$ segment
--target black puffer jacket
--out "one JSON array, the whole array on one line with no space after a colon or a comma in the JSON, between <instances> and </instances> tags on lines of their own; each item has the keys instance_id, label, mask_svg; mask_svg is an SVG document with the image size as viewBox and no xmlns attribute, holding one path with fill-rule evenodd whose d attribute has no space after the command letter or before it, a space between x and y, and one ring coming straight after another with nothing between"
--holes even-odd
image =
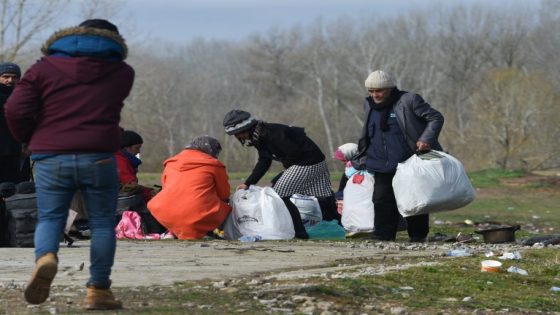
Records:
<instances>
[{"instance_id":1,"label":"black puffer jacket","mask_svg":"<svg viewBox=\"0 0 560 315\"><path fill-rule=\"evenodd\" d=\"M300 165L304 166L317 164L325 160L325 156L320 149L305 133L304 128L272 123L263 123L263 129L258 142L255 147L258 151L259 156L258 161L251 174L244 183L247 185L252 185L257 183L268 170L273 160L280 161L285 169L293 165Z\"/></svg>"}]
</instances>

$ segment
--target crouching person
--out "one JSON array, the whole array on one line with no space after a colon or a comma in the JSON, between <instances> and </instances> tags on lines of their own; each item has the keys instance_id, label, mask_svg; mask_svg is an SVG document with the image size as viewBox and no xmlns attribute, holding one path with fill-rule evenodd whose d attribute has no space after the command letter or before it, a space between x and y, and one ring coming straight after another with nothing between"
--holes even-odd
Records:
<instances>
[{"instance_id":1,"label":"crouching person","mask_svg":"<svg viewBox=\"0 0 560 315\"><path fill-rule=\"evenodd\" d=\"M180 153L164 161L164 169L162 177L162 190L148 202L148 207L153 216L164 226L179 239L190 240L200 239L221 225L232 210L228 202L230 191L230 187L225 167L217 158L221 150L221 144L214 138L206 135L197 137Z\"/></svg>"},{"instance_id":2,"label":"crouching person","mask_svg":"<svg viewBox=\"0 0 560 315\"><path fill-rule=\"evenodd\" d=\"M305 239L310 238L302 222L298 208L290 201L290 197L295 193L315 197L326 200L330 199L330 213L336 213L336 204L331 186L330 177L324 155L320 149L306 134L303 128L261 121L254 118L249 112L235 109L225 115L223 123L227 135L234 135L243 145L255 147L258 153L258 161L250 175L243 184L239 185L236 189L246 189L251 185L256 185L269 169L273 160L281 162L285 170L273 180L273 188L284 202L292 218L296 238Z\"/></svg>"},{"instance_id":3,"label":"crouching person","mask_svg":"<svg viewBox=\"0 0 560 315\"><path fill-rule=\"evenodd\" d=\"M5 107L6 119L11 132L20 143L28 143L34 161L38 212L38 221L34 235L36 266L31 278L25 289L25 299L32 304L40 304L48 298L51 284L57 274L59 245L66 222L71 201L76 191L82 190L88 213L91 232L90 271L84 308L93 310L122 308L122 304L115 299L110 289L111 283L110 277L116 251L115 224L115 211L117 202L118 182L114 152L119 149L120 130L119 123L124 99L128 96L133 84L134 70L123 61L127 54L127 47L116 26L105 20L86 20L78 26L56 32L41 49L45 55L27 71L9 99Z\"/></svg>"}]
</instances>

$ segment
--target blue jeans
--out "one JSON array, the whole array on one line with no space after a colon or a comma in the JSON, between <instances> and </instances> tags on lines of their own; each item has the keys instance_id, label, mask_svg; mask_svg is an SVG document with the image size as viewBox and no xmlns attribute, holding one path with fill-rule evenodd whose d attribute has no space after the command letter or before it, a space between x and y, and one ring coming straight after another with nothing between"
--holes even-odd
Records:
<instances>
[{"instance_id":1,"label":"blue jeans","mask_svg":"<svg viewBox=\"0 0 560 315\"><path fill-rule=\"evenodd\" d=\"M95 153L91 154L32 155L35 162L35 171L38 212L38 221L35 233L35 253L36 259L48 253L58 253L59 245L66 222L71 201L76 191L81 190L83 194L88 214L89 226L91 230L90 267L90 278L87 284L92 284L100 288L109 287L111 270L114 260L116 247L115 226L115 216L118 194L118 187L119 183L114 156L110 153Z\"/></svg>"}]
</instances>

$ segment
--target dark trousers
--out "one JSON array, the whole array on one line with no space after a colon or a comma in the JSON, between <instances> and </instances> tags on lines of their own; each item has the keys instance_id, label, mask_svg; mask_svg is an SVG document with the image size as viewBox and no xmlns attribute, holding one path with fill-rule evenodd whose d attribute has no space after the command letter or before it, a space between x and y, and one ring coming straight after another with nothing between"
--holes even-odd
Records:
<instances>
[{"instance_id":1,"label":"dark trousers","mask_svg":"<svg viewBox=\"0 0 560 315\"><path fill-rule=\"evenodd\" d=\"M376 173L374 177L374 191L372 199L374 204L374 234L385 240L394 240L396 236L399 219L399 214L392 185L392 181L395 173ZM406 217L408 234L411 239L425 238L428 234L429 230L429 214Z\"/></svg>"},{"instance_id":2,"label":"dark trousers","mask_svg":"<svg viewBox=\"0 0 560 315\"><path fill-rule=\"evenodd\" d=\"M304 239L308 239L309 237L303 224L298 208L291 202L290 197L285 197L281 199L284 201L284 202L291 216L293 222L295 233L295 238Z\"/></svg>"},{"instance_id":3,"label":"dark trousers","mask_svg":"<svg viewBox=\"0 0 560 315\"><path fill-rule=\"evenodd\" d=\"M316 197L322 212L322 221L329 221L336 220L340 226L341 224L341 216L337 210L337 205L335 196L333 192L330 196L324 197Z\"/></svg>"}]
</instances>

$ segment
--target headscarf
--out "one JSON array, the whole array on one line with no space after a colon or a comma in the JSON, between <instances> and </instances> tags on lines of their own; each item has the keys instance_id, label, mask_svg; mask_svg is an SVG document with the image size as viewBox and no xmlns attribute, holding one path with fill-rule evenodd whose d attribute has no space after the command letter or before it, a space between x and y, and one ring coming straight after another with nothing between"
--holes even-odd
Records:
<instances>
[{"instance_id":1,"label":"headscarf","mask_svg":"<svg viewBox=\"0 0 560 315\"><path fill-rule=\"evenodd\" d=\"M334 155L335 159L343 162L350 161L358 152L358 145L354 143L347 143L338 147Z\"/></svg>"},{"instance_id":2,"label":"headscarf","mask_svg":"<svg viewBox=\"0 0 560 315\"><path fill-rule=\"evenodd\" d=\"M193 139L186 147L188 149L195 149L206 153L210 155L215 158L217 158L222 149L220 144L218 140L212 137L207 135L198 136Z\"/></svg>"}]
</instances>

